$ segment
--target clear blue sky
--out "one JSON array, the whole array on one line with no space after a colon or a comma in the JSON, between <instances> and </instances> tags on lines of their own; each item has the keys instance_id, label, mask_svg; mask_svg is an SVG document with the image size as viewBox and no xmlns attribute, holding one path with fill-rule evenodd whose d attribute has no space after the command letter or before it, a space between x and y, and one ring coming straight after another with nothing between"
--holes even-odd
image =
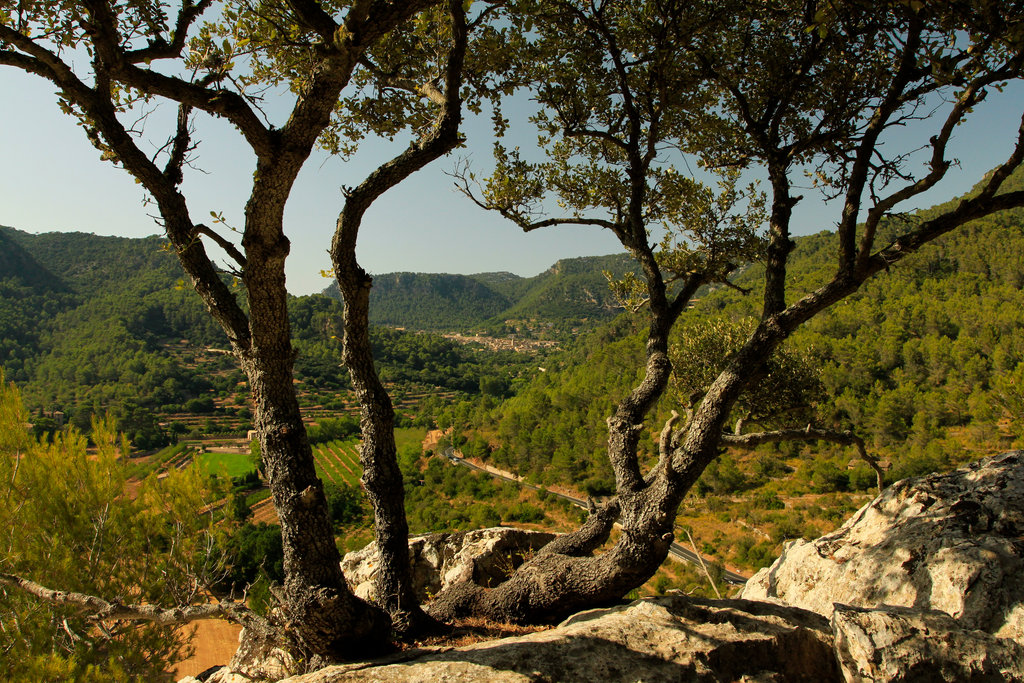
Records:
<instances>
[{"instance_id":1,"label":"clear blue sky","mask_svg":"<svg viewBox=\"0 0 1024 683\"><path fill-rule=\"evenodd\" d=\"M0 115L0 224L31 232L70 231L137 237L160 233L159 227L150 216L156 208L143 206L143 191L124 171L100 160L79 127L56 109L52 86L9 68L0 68L0 92L5 93ZM504 270L531 277L564 257L614 253L622 249L609 233L592 228L558 228L526 234L499 217L481 210L453 190L452 158L439 160L384 196L366 215L357 256L371 274L398 271L468 273ZM298 295L321 290L329 283L318 273L330 265L326 252L341 203L340 185L356 185L369 170L401 147L372 142L348 163L322 154L310 160L300 177L288 205L285 227L293 245L287 271L290 291ZM235 131L224 123L207 118L200 123L198 166L206 172L187 175L185 189L195 221L207 221L211 210L222 212L231 224L239 226L255 162ZM954 153L963 162L922 205L940 201L967 189L1007 154L1024 108L1024 88L1019 83L982 105L975 122L958 130ZM839 216L831 208L811 199L797 206L794 224L800 234L833 228ZM488 167L490 155L489 120L469 120L466 128L476 167ZM147 121L147 134L160 138L174 109L166 104ZM924 144L930 131L914 143ZM911 139L921 131L907 131Z\"/></svg>"}]
</instances>

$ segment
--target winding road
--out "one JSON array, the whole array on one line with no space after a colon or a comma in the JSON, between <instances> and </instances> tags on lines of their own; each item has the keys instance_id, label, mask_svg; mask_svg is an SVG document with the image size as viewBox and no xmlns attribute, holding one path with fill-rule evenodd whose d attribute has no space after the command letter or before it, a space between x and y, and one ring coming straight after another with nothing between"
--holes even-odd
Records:
<instances>
[{"instance_id":1,"label":"winding road","mask_svg":"<svg viewBox=\"0 0 1024 683\"><path fill-rule=\"evenodd\" d=\"M444 454L451 462L483 473L493 477L511 482L533 490L541 490L539 486L526 483L519 479L496 471L481 467L457 455L454 449L450 447L444 450ZM694 552L673 541L670 547L669 552L672 556L699 566L701 565L701 558ZM723 569L722 578L726 583L736 586L744 585L748 577ZM588 505L585 500L553 491L547 490L548 495L559 497L586 510Z\"/></svg>"}]
</instances>

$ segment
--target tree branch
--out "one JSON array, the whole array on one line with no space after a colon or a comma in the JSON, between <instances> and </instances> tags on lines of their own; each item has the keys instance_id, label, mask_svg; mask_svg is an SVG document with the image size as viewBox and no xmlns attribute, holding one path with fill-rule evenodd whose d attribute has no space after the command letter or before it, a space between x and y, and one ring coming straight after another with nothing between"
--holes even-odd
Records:
<instances>
[{"instance_id":1,"label":"tree branch","mask_svg":"<svg viewBox=\"0 0 1024 683\"><path fill-rule=\"evenodd\" d=\"M673 410L670 417L666 422L660 434L659 441L659 461L656 467L667 468L671 454L671 445L674 427L680 418L679 412Z\"/></svg>"},{"instance_id":2,"label":"tree branch","mask_svg":"<svg viewBox=\"0 0 1024 683\"><path fill-rule=\"evenodd\" d=\"M971 220L983 217L1002 210L1024 206L1024 191L1015 191L997 195L996 193L1009 175L1024 163L1024 116L1022 116L1016 145L1007 161L991 172L985 185L977 195L962 200L955 209L925 222L915 230L898 238L870 258L865 267L873 272L883 269L918 249L925 244Z\"/></svg>"},{"instance_id":3,"label":"tree branch","mask_svg":"<svg viewBox=\"0 0 1024 683\"><path fill-rule=\"evenodd\" d=\"M589 555L605 543L621 513L621 506L617 497L609 500L597 510L591 512L586 521L576 530L558 536L542 548L538 554L548 554L553 553L576 557Z\"/></svg>"},{"instance_id":4,"label":"tree branch","mask_svg":"<svg viewBox=\"0 0 1024 683\"><path fill-rule=\"evenodd\" d=\"M425 97L438 106L445 106L446 96L433 81L428 81L420 84L411 79L398 77L392 74L386 73L364 54L359 60L359 64L368 70L380 85L397 89Z\"/></svg>"},{"instance_id":5,"label":"tree branch","mask_svg":"<svg viewBox=\"0 0 1024 683\"><path fill-rule=\"evenodd\" d=\"M180 185L183 180L183 169L187 155L191 148L191 132L189 128L189 119L191 108L186 105L179 105L175 135L171 143L171 149L168 160L163 173L175 186Z\"/></svg>"},{"instance_id":6,"label":"tree branch","mask_svg":"<svg viewBox=\"0 0 1024 683\"><path fill-rule=\"evenodd\" d=\"M950 162L945 159L946 148L955 128L987 94L985 88L1009 77L1009 72L1019 70L1024 55L1018 54L1004 68L988 73L969 84L962 92L941 126L939 133L931 138L932 153L929 165L929 173L915 182L900 189L879 201L868 212L863 233L858 251L858 267L863 267L866 263L873 247L875 234L881 219L899 203L924 192L932 188L944 177L950 166Z\"/></svg>"},{"instance_id":7,"label":"tree branch","mask_svg":"<svg viewBox=\"0 0 1024 683\"><path fill-rule=\"evenodd\" d=\"M150 45L145 48L128 52L126 56L129 61L136 64L143 63L148 63L155 60L179 57L184 49L189 29L195 20L200 16L213 4L213 0L201 0L196 5L189 1L184 1L178 15L169 44L161 35L150 39Z\"/></svg>"},{"instance_id":8,"label":"tree branch","mask_svg":"<svg viewBox=\"0 0 1024 683\"><path fill-rule=\"evenodd\" d=\"M0 583L15 587L43 601L53 605L72 608L83 613L88 612L87 618L93 622L116 621L141 621L165 625L183 624L205 619L226 619L246 626L255 625L267 630L271 629L268 621L253 612L243 603L233 601L169 608L164 608L150 604L124 604L108 601L98 597L77 592L54 590L22 577L6 573L0 573Z\"/></svg>"},{"instance_id":9,"label":"tree branch","mask_svg":"<svg viewBox=\"0 0 1024 683\"><path fill-rule=\"evenodd\" d=\"M453 149L458 143L458 131L461 120L461 95L462 73L468 37L466 30L465 15L460 8L452 10L453 30L453 44L448 56L444 101L431 130L423 138L409 146L405 151L379 167L358 185L347 193L345 206L339 219L331 254L355 254L355 244L362 218L366 210L377 198L432 161Z\"/></svg>"},{"instance_id":10,"label":"tree branch","mask_svg":"<svg viewBox=\"0 0 1024 683\"><path fill-rule=\"evenodd\" d=\"M566 126L563 130L563 134L567 137L588 137L603 141L628 152L630 148L626 142L606 131L599 130L582 127Z\"/></svg>"},{"instance_id":11,"label":"tree branch","mask_svg":"<svg viewBox=\"0 0 1024 683\"><path fill-rule=\"evenodd\" d=\"M838 226L839 248L839 269L852 272L855 266L857 226L863 194L870 168L870 161L877 148L879 137L885 129L892 115L905 104L907 95L906 90L917 72L918 66L917 62L923 26L919 19L912 17L908 36L902 52L899 56L898 67L884 96L874 110L857 147L854 161L848 178L842 217Z\"/></svg>"},{"instance_id":12,"label":"tree branch","mask_svg":"<svg viewBox=\"0 0 1024 683\"><path fill-rule=\"evenodd\" d=\"M528 209L518 210L512 205L501 205L482 200L475 194L470 186L467 171L458 169L450 174L455 180L455 188L481 209L488 211L495 211L518 226L525 232L529 232L543 228L564 225L575 225L594 226L610 230L617 235L621 232L620 226L616 222L605 219L591 218L550 218L537 221L530 220L531 214ZM462 168L467 168L469 164L465 164Z\"/></svg>"},{"instance_id":13,"label":"tree branch","mask_svg":"<svg viewBox=\"0 0 1024 683\"><path fill-rule=\"evenodd\" d=\"M117 20L106 0L84 0L88 13L87 32L94 47L94 63L98 59L111 78L144 93L163 97L201 109L211 114L225 117L240 130L257 155L269 153L273 147L273 140L270 132L243 96L238 93L191 82L175 76L169 76L151 69L139 67L132 59L131 54L123 50L117 29Z\"/></svg>"},{"instance_id":14,"label":"tree branch","mask_svg":"<svg viewBox=\"0 0 1024 683\"><path fill-rule=\"evenodd\" d=\"M4 64L11 65L41 76L55 83L60 79L74 78L74 74L66 63L62 61L58 55L46 49L28 37L0 23L0 42L9 43L29 57L27 58L15 52L7 51L0 52Z\"/></svg>"},{"instance_id":15,"label":"tree branch","mask_svg":"<svg viewBox=\"0 0 1024 683\"><path fill-rule=\"evenodd\" d=\"M210 238L244 269L247 262L245 257L233 244L204 224L195 224L195 231L199 234L205 235Z\"/></svg>"},{"instance_id":16,"label":"tree branch","mask_svg":"<svg viewBox=\"0 0 1024 683\"><path fill-rule=\"evenodd\" d=\"M338 25L316 0L287 0L287 4L293 11L298 19L310 29L317 33L325 43L329 44L334 41Z\"/></svg>"}]
</instances>

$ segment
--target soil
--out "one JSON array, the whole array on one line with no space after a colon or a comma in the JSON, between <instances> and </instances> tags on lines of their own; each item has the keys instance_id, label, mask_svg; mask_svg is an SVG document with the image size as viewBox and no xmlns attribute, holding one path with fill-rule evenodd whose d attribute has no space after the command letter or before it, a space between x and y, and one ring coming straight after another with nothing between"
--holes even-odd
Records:
<instances>
[{"instance_id":1,"label":"soil","mask_svg":"<svg viewBox=\"0 0 1024 683\"><path fill-rule=\"evenodd\" d=\"M214 666L227 664L237 648L241 626L223 620L203 620L188 628L195 628L195 636L192 641L195 651L192 657L177 663L172 672L175 680L188 676L194 676Z\"/></svg>"}]
</instances>

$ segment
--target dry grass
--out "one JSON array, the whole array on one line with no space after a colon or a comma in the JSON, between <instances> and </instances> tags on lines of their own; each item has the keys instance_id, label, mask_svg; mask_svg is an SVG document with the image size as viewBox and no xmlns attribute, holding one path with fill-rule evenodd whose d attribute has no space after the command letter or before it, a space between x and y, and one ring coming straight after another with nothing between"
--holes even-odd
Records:
<instances>
[{"instance_id":1,"label":"dry grass","mask_svg":"<svg viewBox=\"0 0 1024 683\"><path fill-rule=\"evenodd\" d=\"M195 623L196 632L192 642L195 651L193 656L176 664L171 672L174 680L189 676L193 676L214 666L227 664L237 648L240 626L225 621L211 620ZM462 647L482 642L547 630L551 626L526 626L494 622L479 618L467 618L456 623L450 633L434 636L412 643L396 643L398 651L410 651L420 648L443 649Z\"/></svg>"},{"instance_id":2,"label":"dry grass","mask_svg":"<svg viewBox=\"0 0 1024 683\"><path fill-rule=\"evenodd\" d=\"M451 632L441 635L427 638L412 644L401 645L402 650L414 647L455 648L498 639L523 635L550 629L552 626L539 626L521 625L496 622L476 617L472 617L459 620L454 624Z\"/></svg>"}]
</instances>

